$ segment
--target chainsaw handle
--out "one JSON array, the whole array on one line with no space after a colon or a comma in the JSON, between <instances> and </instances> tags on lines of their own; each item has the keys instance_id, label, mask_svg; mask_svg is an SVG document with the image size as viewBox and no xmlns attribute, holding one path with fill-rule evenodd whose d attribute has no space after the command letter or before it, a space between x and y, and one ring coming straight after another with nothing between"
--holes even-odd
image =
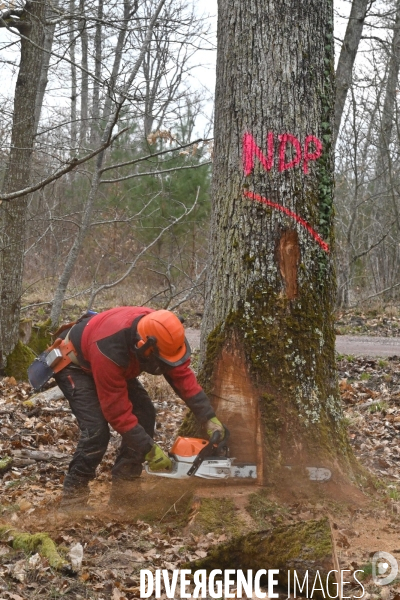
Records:
<instances>
[{"instance_id":1,"label":"chainsaw handle","mask_svg":"<svg viewBox=\"0 0 400 600\"><path fill-rule=\"evenodd\" d=\"M224 425L224 430L225 434L223 439L221 439L221 432L217 430L213 432L213 433L207 445L204 446L195 459L192 465L187 474L189 476L194 475L197 471L205 458L214 454L215 449L219 449L221 446L226 448L226 443L229 437L230 433L228 429Z\"/></svg>"},{"instance_id":2,"label":"chainsaw handle","mask_svg":"<svg viewBox=\"0 0 400 600\"><path fill-rule=\"evenodd\" d=\"M221 440L221 433L219 430L215 430L210 438L208 446L209 444L213 445L218 444Z\"/></svg>"}]
</instances>

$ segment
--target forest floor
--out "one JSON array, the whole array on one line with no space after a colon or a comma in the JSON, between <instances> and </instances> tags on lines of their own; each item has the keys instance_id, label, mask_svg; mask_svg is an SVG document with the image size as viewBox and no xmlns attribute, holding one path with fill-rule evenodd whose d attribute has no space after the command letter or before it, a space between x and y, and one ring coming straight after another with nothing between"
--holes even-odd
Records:
<instances>
[{"instance_id":1,"label":"forest floor","mask_svg":"<svg viewBox=\"0 0 400 600\"><path fill-rule=\"evenodd\" d=\"M205 556L208 549L238 531L269 528L274 525L330 515L336 534L341 568L349 569L367 566L374 551L388 551L400 560L400 452L398 441L400 426L400 360L369 359L340 357L338 364L343 404L350 441L359 460L374 475L375 487L340 490L334 480L329 484L311 484L312 494L296 488L282 496L274 488L211 486L194 479L188 484L147 476L132 489L132 509L128 511L110 509L107 505L110 488L109 471L116 453L119 438L114 435L93 487L90 501L91 509L65 514L58 508L63 476L77 439L78 430L65 400L31 399L29 386L6 378L1 381L1 455L13 456L13 465L0 481L1 525L31 533L47 531L65 554L79 542L83 547L83 569L74 577L52 570L46 560L11 549L8 537L0 546L0 598L17 600L39 598L139 598L139 573L142 568L177 568L184 563ZM185 412L184 404L172 394L170 388L148 376L146 386L150 389L157 408L157 442L168 449ZM397 595L397 584L383 588L374 585L367 577L364 583L369 594ZM198 496L203 498L199 509Z\"/></svg>"},{"instance_id":2,"label":"forest floor","mask_svg":"<svg viewBox=\"0 0 400 600\"><path fill-rule=\"evenodd\" d=\"M140 483L132 484L132 507L128 510L110 508L107 504L111 485L110 472L119 442L117 434L113 434L107 454L91 487L90 508L66 514L59 509L63 477L78 437L78 428L65 399L52 400L50 392L36 401L28 384L18 384L11 378L0 379L0 457L13 457L11 468L0 478L0 526L6 526L10 532L0 543L0 599L23 600L52 598L112 600L139 598L139 577L141 569L175 569L190 561L203 557L211 547L224 541L239 531L257 530L329 515L334 529L341 569L365 569L365 599L400 600L400 580L384 587L376 586L371 579L371 558L376 551L387 551L400 561L400 448L398 443L400 430L400 358L395 356L384 359L338 355L338 367L343 406L349 438L357 457L372 477L358 480L357 486L343 488L334 475L330 484L311 483L307 490L296 487L283 494L273 487L211 485L195 478L185 483L145 475ZM14 535L13 530L33 533L47 531L58 546L60 553L67 557L72 547L80 543L83 548L83 564L76 575L52 569L46 559L11 547ZM166 384L146 375L145 384L157 408L157 442L167 450L170 446L187 409ZM388 323L378 322L379 336Z\"/></svg>"}]
</instances>

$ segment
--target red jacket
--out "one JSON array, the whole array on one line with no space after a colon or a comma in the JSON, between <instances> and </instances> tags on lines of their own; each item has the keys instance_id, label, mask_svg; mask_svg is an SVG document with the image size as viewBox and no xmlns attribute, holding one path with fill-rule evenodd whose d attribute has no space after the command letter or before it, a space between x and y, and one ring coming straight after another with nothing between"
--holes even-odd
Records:
<instances>
[{"instance_id":1,"label":"red jacket","mask_svg":"<svg viewBox=\"0 0 400 600\"><path fill-rule=\"evenodd\" d=\"M138 421L136 417L132 412L132 404L128 398L127 380L137 377L141 371L140 365L133 350L134 333L132 327L133 322L138 316L149 314L153 309L142 307L117 307L98 314L90 319L84 327L80 337L80 352L84 359L83 367L91 373L95 381L97 392L103 413L106 419L117 432L122 434L130 430L137 425ZM185 363L170 370L165 378L169 382L176 392L191 408L202 405L202 417L211 418L214 414L208 399L198 382L194 373L190 367L190 358ZM74 336L71 330L71 339L76 347Z\"/></svg>"}]
</instances>

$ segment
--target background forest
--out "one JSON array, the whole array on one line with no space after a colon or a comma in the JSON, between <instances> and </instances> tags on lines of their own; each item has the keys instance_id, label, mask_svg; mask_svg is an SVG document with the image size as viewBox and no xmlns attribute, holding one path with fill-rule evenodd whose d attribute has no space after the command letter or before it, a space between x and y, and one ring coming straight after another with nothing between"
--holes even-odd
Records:
<instances>
[{"instance_id":1,"label":"background forest","mask_svg":"<svg viewBox=\"0 0 400 600\"><path fill-rule=\"evenodd\" d=\"M52 324L59 322L64 301L69 300L81 307L104 308L117 304L151 303L154 307L175 308L190 300L190 306L201 314L207 254L210 201L209 187L212 165L212 106L213 64L215 60L215 19L182 0L144 1L75 0L31 3L20 0L2 3L0 62L1 75L0 168L1 209L2 281L6 287L4 272L14 272L10 289L18 279L18 265L11 268L6 256L24 252L23 284L14 291L14 309L20 301L23 316L33 305L43 317L51 314ZM337 305L345 309L367 299L397 300L400 286L399 120L398 79L400 64L400 0L337 0L335 39L337 60L336 139L336 239L338 288ZM13 93L20 63L29 62L24 21L27 12L43 24L31 48L39 49L40 70L30 83L33 100L18 112ZM33 154L22 158L29 167L12 166L11 137L20 121L30 120ZM7 199L6 195L45 180L45 185L21 199ZM14 240L9 224L18 212L18 235ZM9 171L20 171L19 185L10 186Z\"/></svg>"}]
</instances>

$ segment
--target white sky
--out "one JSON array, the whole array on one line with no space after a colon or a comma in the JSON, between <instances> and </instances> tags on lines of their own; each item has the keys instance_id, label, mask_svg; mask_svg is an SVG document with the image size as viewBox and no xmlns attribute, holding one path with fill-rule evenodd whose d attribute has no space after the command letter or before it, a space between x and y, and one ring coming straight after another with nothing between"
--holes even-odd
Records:
<instances>
[{"instance_id":1,"label":"white sky","mask_svg":"<svg viewBox=\"0 0 400 600\"><path fill-rule=\"evenodd\" d=\"M204 106L204 116L199 119L197 128L200 135L202 135L205 128L211 117L213 104L212 99L214 94L215 84L215 72L216 50L212 51L200 51L196 54L193 64L196 65L191 72L189 81L191 88L202 90L209 99ZM196 11L200 15L207 15L211 30L209 38L210 43L216 46L217 10L217 0L195 0ZM335 0L335 12L340 13L340 17L336 15L335 20L335 37L343 38L351 5L351 0ZM15 73L12 77L12 72L16 70L1 64L1 83L2 87L1 91L3 95L12 95L15 82ZM10 34L4 29L0 27L0 42L10 38ZM66 97L58 99L59 104L65 104L69 101ZM15 53L11 57L9 52L8 58L15 58ZM337 48L336 53L336 60L339 53Z\"/></svg>"}]
</instances>

